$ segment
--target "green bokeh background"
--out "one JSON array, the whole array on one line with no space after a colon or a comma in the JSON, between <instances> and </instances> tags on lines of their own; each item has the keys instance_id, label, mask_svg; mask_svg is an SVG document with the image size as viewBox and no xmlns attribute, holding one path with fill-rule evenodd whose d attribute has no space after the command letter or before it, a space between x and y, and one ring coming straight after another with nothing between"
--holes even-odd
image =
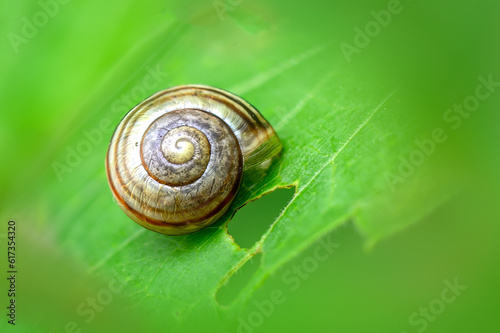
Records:
<instances>
[{"instance_id":1,"label":"green bokeh background","mask_svg":"<svg viewBox=\"0 0 500 333\"><path fill-rule=\"evenodd\" d=\"M12 44L12 32L21 36L26 17L29 21L45 7L36 1L4 1L1 5L0 145L2 155L0 204L1 234L5 234L7 221L14 218L18 225L19 295L17 327L7 326L4 314L0 327L23 332L64 332L69 321L76 321L83 332L169 331L174 325L131 304L123 292L88 325L74 312L80 303L121 277L92 273L91 267L107 249L104 243L95 248L81 248L76 230L85 229L91 212L116 208L107 187L103 160L113 128L131 107L158 90L179 84L198 83L229 89L256 104L263 113L292 109L304 85L318 83L328 71L347 73L357 80L398 90L400 102L409 119L419 118L414 128L436 128L446 110L475 92L479 75L500 81L500 4L493 1L401 1L402 11L348 62L342 53L341 43L355 44L356 26L362 29L374 19L370 12L385 9L391 1L263 1L259 0L225 1L228 11L219 14L213 1L93 1L61 3L50 18L20 45ZM500 231L499 194L500 92L485 100L428 162L453 178L457 189L449 200L424 216L419 223L373 245L367 244L352 222L325 236L339 245L335 252L302 279L298 290L291 290L284 275L313 256L317 243L265 281L240 319L247 320L274 290L283 290L285 301L249 331L262 332L286 331L369 332L417 332L421 326L412 326L408 317L440 297L446 282L456 279L468 288L424 329L428 332L499 332L500 324L498 319ZM293 190L280 190L242 208L228 228L242 246L253 244L293 195ZM267 96L240 85L266 72L289 59L320 47L318 55L266 82ZM64 163L69 149L76 148L90 130L104 126L103 136L70 172L56 174L53 162ZM252 268L250 262L218 296L221 304L234 299ZM191 331L203 330L203 317L186 325ZM228 323L219 331L236 332L242 322ZM1 278L2 310L7 303L5 278ZM160 73L146 87L142 82L150 72ZM411 207L380 207L386 209L413 211ZM245 226L264 216L251 231ZM6 251L5 235L2 235L2 252Z\"/></svg>"}]
</instances>

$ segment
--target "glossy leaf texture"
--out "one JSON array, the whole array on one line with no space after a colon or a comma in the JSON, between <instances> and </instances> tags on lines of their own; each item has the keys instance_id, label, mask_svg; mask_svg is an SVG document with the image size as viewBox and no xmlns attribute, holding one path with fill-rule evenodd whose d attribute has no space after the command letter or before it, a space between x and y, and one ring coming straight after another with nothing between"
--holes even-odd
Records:
<instances>
[{"instance_id":1,"label":"glossy leaf texture","mask_svg":"<svg viewBox=\"0 0 500 333\"><path fill-rule=\"evenodd\" d=\"M58 5L28 41L15 46L9 37L2 40L2 102L10 111L0 115L0 143L9 161L3 167L2 188L2 219L19 219L27 261L26 283L35 285L39 274L40 290L30 286L26 293L28 319L22 324L31 329L61 331L71 319L94 332L107 332L109 327L125 331L132 326L152 329L233 331L257 292L280 269L339 226L352 222L369 248L426 217L470 185L466 175L475 168L476 150L465 145L494 122L490 112L499 96L481 102L482 114L468 126L469 117L445 118L446 111L471 94L490 75L498 79L498 49L477 36L494 35L494 4L437 4L430 1L401 1L393 13L388 10L390 1L332 2L228 1L73 2ZM106 179L104 158L112 131L128 110L157 91L180 84L203 84L225 89L252 103L274 127L284 145L282 156L263 179L246 178L233 205L220 221L197 233L175 237L148 232L127 218L113 200ZM253 246L241 247L226 230L239 208L279 188L292 188L296 193ZM5 1L2 31L22 34L24 16L33 21L33 15L44 10L41 5ZM108 287L115 277L125 285L103 319L93 319L80 304ZM229 305L220 305L215 294L225 283L260 252L259 265ZM35 307L40 299L51 299L52 315ZM488 156L491 146L472 143ZM47 267L36 265L44 257ZM488 135L483 142L494 142Z\"/></svg>"}]
</instances>

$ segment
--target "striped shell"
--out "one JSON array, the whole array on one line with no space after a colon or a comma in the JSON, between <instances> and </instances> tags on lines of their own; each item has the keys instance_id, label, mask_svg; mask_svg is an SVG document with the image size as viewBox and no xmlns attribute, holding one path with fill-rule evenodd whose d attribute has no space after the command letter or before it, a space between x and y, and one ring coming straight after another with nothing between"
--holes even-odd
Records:
<instances>
[{"instance_id":1,"label":"striped shell","mask_svg":"<svg viewBox=\"0 0 500 333\"><path fill-rule=\"evenodd\" d=\"M145 100L130 111L119 124L114 133L109 146L106 161L107 176L114 198L126 214L134 221L146 228L169 235L179 235L193 232L212 224L225 213L236 196L243 177L256 172L265 172L281 149L281 144L273 129L254 107L239 97L222 90L206 86L186 85L162 91Z\"/></svg>"}]
</instances>

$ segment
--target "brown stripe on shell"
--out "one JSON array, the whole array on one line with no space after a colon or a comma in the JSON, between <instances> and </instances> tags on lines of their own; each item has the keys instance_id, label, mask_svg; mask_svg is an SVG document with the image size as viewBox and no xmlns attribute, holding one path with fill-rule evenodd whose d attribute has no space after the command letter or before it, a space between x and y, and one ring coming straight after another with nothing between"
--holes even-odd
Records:
<instances>
[{"instance_id":1,"label":"brown stripe on shell","mask_svg":"<svg viewBox=\"0 0 500 333\"><path fill-rule=\"evenodd\" d=\"M108 179L113 195L121 206L133 220L150 229L167 234L180 234L192 232L211 223L228 209L238 190L242 179L243 165L245 159L241 153L244 147L238 145L238 174L237 180L230 188L222 187L227 194L217 206L207 212L202 208L210 206L210 201L203 203L194 200L195 206L206 214L195 219L187 216L191 213L187 208L183 210L184 214L174 211L178 201L175 195L173 200L174 204L174 209L161 208L159 204L161 195L172 195L164 192L159 184L151 188L149 184L155 182L152 178L146 178L146 182L142 183L134 177L136 170L127 170L128 166L137 166L134 162L133 157L124 155L121 151L126 150L128 145L133 146L139 134L133 131L131 136L125 132L135 130L142 127L138 125L146 114L149 124L156 121L150 116L161 110L161 105L165 103L165 113L175 111L175 105L167 102L178 99L186 104L200 104L204 106L198 110L211 113L211 110L203 109L207 106L202 99L214 100L216 105L224 105L228 110L220 113L233 112L238 121L225 123L230 127L238 125L239 121L243 121L245 125L240 128L242 135L249 136L253 148L250 152L257 149L270 138L276 135L273 129L261 115L249 104L239 97L215 88L194 85L176 87L157 93L138 105L122 119L115 132L107 152L106 165ZM174 214L184 217L184 221L168 222L153 218L147 214L165 217ZM231 132L236 142L246 144L244 140ZM227 173L224 183L233 178ZM273 139L273 143L279 144L279 139ZM274 146L271 151L280 151ZM135 202L134 208L128 202ZM216 118L220 119L217 114L211 114ZM138 174L142 175L144 171L140 170ZM156 193L150 193L156 187ZM188 99L193 95L193 100ZM152 206L155 201L157 205Z\"/></svg>"},{"instance_id":2,"label":"brown stripe on shell","mask_svg":"<svg viewBox=\"0 0 500 333\"><path fill-rule=\"evenodd\" d=\"M149 204L150 200L144 199L143 194L148 191L147 184L142 184L138 182L131 176L132 171L125 168L125 158L121 158L118 156L120 149L120 145L125 145L125 142L119 142L117 147L114 150L115 169L116 178L112 176L119 184L124 193L120 193L119 189L114 189L116 196L121 198L124 206L142 220L146 220L142 216L148 217L148 220L153 223L158 220L149 217L130 206L122 197L124 195L128 196L130 201L135 201L139 203L143 212L150 211L158 212L158 206L152 206ZM235 194L238 186L235 186L228 194L228 198L222 203L227 203L234 198L233 192ZM197 222L216 214L216 212L213 212L198 219L190 219L188 220ZM171 212L165 209L161 209L159 214L168 216ZM236 164L238 165L242 165L241 151L238 146L239 153L237 155L241 161ZM140 195L139 197L134 194L134 191L137 187L142 190L139 191ZM200 210L211 202L208 200L206 205L197 205L196 207ZM231 130L227 132L234 137L235 142L238 142ZM227 173L226 181L231 178L231 173ZM212 210L220 209L221 205L220 204ZM209 198L216 198L216 195L209 195ZM218 117L212 115L210 116L218 119L222 122ZM180 224L182 223L176 222L174 224ZM130 182L126 181L130 178ZM187 209L182 210L187 212ZM124 164L120 164L121 161ZM237 172L241 172L241 169Z\"/></svg>"}]
</instances>

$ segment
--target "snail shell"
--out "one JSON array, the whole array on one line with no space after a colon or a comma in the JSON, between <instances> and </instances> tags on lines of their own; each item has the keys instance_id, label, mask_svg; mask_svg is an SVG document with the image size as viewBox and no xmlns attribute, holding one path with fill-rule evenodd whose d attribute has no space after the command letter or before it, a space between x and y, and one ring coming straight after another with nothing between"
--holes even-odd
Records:
<instances>
[{"instance_id":1,"label":"snail shell","mask_svg":"<svg viewBox=\"0 0 500 333\"><path fill-rule=\"evenodd\" d=\"M125 116L114 132L107 152L106 165L108 181L115 200L130 218L144 227L164 234L179 235L193 232L212 224L225 213L234 199L245 175L265 172L281 151L281 143L274 130L255 108L239 97L219 89L198 85L188 85L175 87L159 92L140 103Z\"/></svg>"}]
</instances>

